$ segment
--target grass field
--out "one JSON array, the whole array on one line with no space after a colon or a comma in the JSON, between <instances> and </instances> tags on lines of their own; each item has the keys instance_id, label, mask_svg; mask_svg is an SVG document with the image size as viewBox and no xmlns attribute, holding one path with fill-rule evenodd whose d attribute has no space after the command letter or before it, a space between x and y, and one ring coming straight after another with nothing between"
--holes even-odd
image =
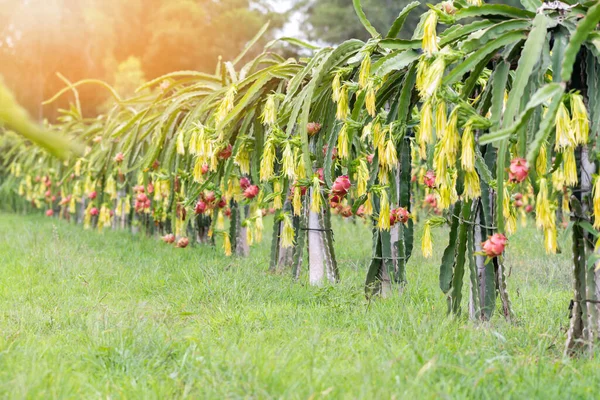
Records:
<instances>
[{"instance_id":1,"label":"grass field","mask_svg":"<svg viewBox=\"0 0 600 400\"><path fill-rule=\"evenodd\" d=\"M562 357L571 294L570 267L566 254L548 258L543 251L539 233L527 229L511 239L508 263L513 269L508 284L517 320L512 326L497 315L486 325L447 318L445 300L438 286L438 262L447 238L438 231L434 259L424 261L418 253L409 263L409 284L403 296L366 304L362 287L370 251L370 235L368 227L336 221L335 230L342 280L340 285L315 288L293 281L289 275L266 274L269 241L254 249L249 259L224 258L220 248L175 249L160 242L119 232L91 232L48 218L0 214L0 398L215 398L369 399L506 398L599 398L600 372L598 358L567 359Z\"/></svg>"}]
</instances>

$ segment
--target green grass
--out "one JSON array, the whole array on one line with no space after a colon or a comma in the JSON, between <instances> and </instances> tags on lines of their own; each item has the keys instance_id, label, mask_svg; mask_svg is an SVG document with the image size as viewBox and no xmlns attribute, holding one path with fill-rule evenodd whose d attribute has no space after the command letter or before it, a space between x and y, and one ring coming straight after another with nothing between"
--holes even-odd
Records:
<instances>
[{"instance_id":1,"label":"green grass","mask_svg":"<svg viewBox=\"0 0 600 400\"><path fill-rule=\"evenodd\" d=\"M432 260L424 260L417 253L408 268L409 285L402 296L366 304L362 287L370 251L370 235L368 227L336 221L335 228L342 280L339 285L317 288L306 286L306 277L296 283L287 275L269 275L267 271L269 241L254 248L249 259L224 258L221 249L201 248L176 249L153 240L120 232L87 232L76 226L42 217L0 214L0 396L4 398L293 398L435 399L440 398L597 398L599 377L597 358L566 359L562 357L571 288L567 255L548 257L543 252L539 233L527 229L511 239L508 263L513 268L508 284L518 321L508 325L497 312L490 323L483 325L447 317L445 299L437 286L438 260L445 244L445 232L436 232L436 254Z\"/></svg>"}]
</instances>

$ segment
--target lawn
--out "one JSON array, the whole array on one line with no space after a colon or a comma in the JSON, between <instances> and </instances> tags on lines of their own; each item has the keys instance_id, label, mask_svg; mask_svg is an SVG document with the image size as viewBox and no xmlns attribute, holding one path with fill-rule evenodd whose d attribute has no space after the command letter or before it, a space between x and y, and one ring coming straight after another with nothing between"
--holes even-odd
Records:
<instances>
[{"instance_id":1,"label":"lawn","mask_svg":"<svg viewBox=\"0 0 600 400\"><path fill-rule=\"evenodd\" d=\"M369 227L336 220L334 228L342 278L340 285L317 288L306 286L306 276L294 283L289 274L273 275L267 273L269 240L254 248L249 259L225 258L220 248L197 247L177 250L158 241L121 232L93 232L49 218L0 214L0 397L5 398L215 398L367 399L508 398L597 398L600 381L598 358L562 358L571 289L568 255L545 256L540 234L529 228L512 237L507 264L512 267L509 288L517 320L510 325L497 313L489 324L474 324L465 318L447 318L445 299L438 287L438 263L447 237L442 231L436 232L434 259L426 260L416 253L408 267L409 284L402 296L366 303L362 287L371 245Z\"/></svg>"}]
</instances>

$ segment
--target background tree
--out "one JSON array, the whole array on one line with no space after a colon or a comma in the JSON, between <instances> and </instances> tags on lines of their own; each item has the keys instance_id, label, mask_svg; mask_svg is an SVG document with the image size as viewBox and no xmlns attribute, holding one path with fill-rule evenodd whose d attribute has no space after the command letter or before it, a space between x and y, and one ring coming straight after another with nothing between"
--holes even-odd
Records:
<instances>
[{"instance_id":1,"label":"background tree","mask_svg":"<svg viewBox=\"0 0 600 400\"><path fill-rule=\"evenodd\" d=\"M140 69L147 80L168 72L185 69L213 72L219 56L226 60L232 60L265 23L270 20L270 32L282 25L283 16L271 12L269 6L261 0L131 0L125 1L113 0L0 0L0 74L17 99L37 119L56 117L56 107L42 107L41 103L65 85L55 74L59 72L72 81L88 78L103 79L114 85L121 64L133 56L141 61ZM94 114L107 97L106 93L96 88L83 87L81 93L84 114ZM267 34L264 40L272 39L272 35Z\"/></svg>"},{"instance_id":2,"label":"background tree","mask_svg":"<svg viewBox=\"0 0 600 400\"><path fill-rule=\"evenodd\" d=\"M335 44L354 38L367 40L371 37L358 22L356 15L352 5L352 0L296 0L295 9L305 16L302 30L306 37L311 40ZM380 32L385 32L393 23L402 9L414 0L361 0L362 7L372 25ZM427 10L427 2L420 0L421 4L409 17L405 23L401 34L412 34L419 21L418 16ZM486 1L486 3L498 3L521 7L519 0L510 0L506 1Z\"/></svg>"}]
</instances>

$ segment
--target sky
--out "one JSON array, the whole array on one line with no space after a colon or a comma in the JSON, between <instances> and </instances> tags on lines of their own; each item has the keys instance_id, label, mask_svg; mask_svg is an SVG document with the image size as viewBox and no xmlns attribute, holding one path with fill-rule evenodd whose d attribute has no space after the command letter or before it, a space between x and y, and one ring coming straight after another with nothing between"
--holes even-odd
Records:
<instances>
[{"instance_id":1,"label":"sky","mask_svg":"<svg viewBox=\"0 0 600 400\"><path fill-rule=\"evenodd\" d=\"M281 34L283 36L289 36L299 38L303 37L300 30L300 15L295 14L290 17L290 21L283 27ZM293 0L269 0L270 4L272 5L274 10L278 12L284 12L288 11L292 8L293 4Z\"/></svg>"}]
</instances>

